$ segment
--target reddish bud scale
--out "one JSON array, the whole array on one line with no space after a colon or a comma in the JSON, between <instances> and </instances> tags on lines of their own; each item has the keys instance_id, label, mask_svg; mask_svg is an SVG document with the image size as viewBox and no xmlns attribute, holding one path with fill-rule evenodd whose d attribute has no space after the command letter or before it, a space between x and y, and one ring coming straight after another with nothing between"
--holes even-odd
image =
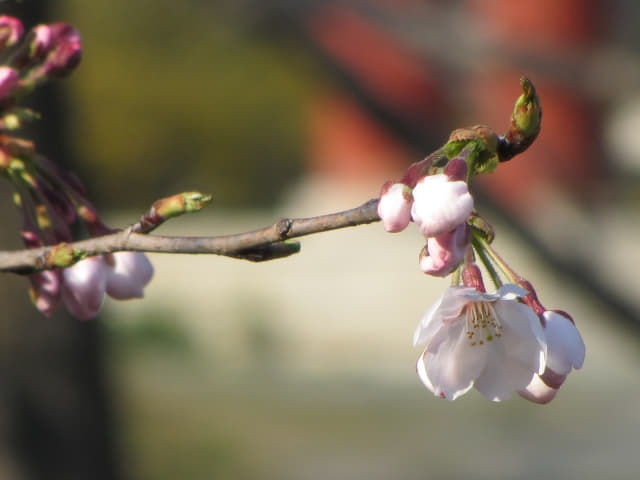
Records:
<instances>
[{"instance_id":1,"label":"reddish bud scale","mask_svg":"<svg viewBox=\"0 0 640 480\"><path fill-rule=\"evenodd\" d=\"M522 298L523 303L529 306L540 318L544 327L544 320L542 314L547 310L540 302L538 298L535 290L530 282L524 279L520 279L517 284L529 292L529 293Z\"/></svg>"},{"instance_id":2,"label":"reddish bud scale","mask_svg":"<svg viewBox=\"0 0 640 480\"><path fill-rule=\"evenodd\" d=\"M424 159L409 166L399 183L403 183L411 188L414 188L419 180L423 177L428 174L431 167L436 158L440 157L442 154L441 150L437 150L425 158Z\"/></svg>"},{"instance_id":3,"label":"reddish bud scale","mask_svg":"<svg viewBox=\"0 0 640 480\"><path fill-rule=\"evenodd\" d=\"M463 269L461 274L463 285L470 287L472 287L478 291L485 293L486 291L482 277L481 269L475 264L467 264Z\"/></svg>"},{"instance_id":4,"label":"reddish bud scale","mask_svg":"<svg viewBox=\"0 0 640 480\"><path fill-rule=\"evenodd\" d=\"M467 172L468 170L466 161L462 157L457 157L450 160L445 167L443 173L448 177L450 181L465 181L467 176Z\"/></svg>"}]
</instances>

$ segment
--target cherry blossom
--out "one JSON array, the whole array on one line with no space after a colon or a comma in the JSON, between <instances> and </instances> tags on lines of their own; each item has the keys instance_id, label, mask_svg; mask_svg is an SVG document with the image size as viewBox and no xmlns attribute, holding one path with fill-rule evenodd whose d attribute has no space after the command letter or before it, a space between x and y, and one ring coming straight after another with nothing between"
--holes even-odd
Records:
<instances>
[{"instance_id":1,"label":"cherry blossom","mask_svg":"<svg viewBox=\"0 0 640 480\"><path fill-rule=\"evenodd\" d=\"M143 289L151 279L153 272L153 268L146 255L136 252L117 252L112 254L87 258L70 267L63 270L63 277L62 298L67 308L73 316L83 319L89 319L97 315L103 301L105 293L116 299L141 298L144 294Z\"/></svg>"},{"instance_id":2,"label":"cherry blossom","mask_svg":"<svg viewBox=\"0 0 640 480\"><path fill-rule=\"evenodd\" d=\"M541 374L545 364L546 341L538 318L532 309L517 300L528 292L515 284L503 285L495 294L485 293L468 286L453 286L448 288L442 296L425 314L414 334L414 345L426 343L426 348L417 361L417 371L422 382L437 396L453 400L474 387L491 401L501 401L510 397L512 392L522 390L530 384L535 374Z\"/></svg>"}]
</instances>

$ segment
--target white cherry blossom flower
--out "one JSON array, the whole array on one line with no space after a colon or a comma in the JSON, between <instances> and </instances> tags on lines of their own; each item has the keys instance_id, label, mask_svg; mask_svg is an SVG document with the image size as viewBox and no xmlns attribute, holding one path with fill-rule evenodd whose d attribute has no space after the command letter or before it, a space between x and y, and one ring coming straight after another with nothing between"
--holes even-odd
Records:
<instances>
[{"instance_id":1,"label":"white cherry blossom flower","mask_svg":"<svg viewBox=\"0 0 640 480\"><path fill-rule=\"evenodd\" d=\"M84 259L72 266L63 270L63 277L62 298L67 308L72 315L82 319L89 319L94 317L101 308L105 293L116 299L124 299L139 298L143 296L143 290L150 280L153 274L153 267L144 253L134 252L117 252L107 256L97 256Z\"/></svg>"},{"instance_id":2,"label":"white cherry blossom flower","mask_svg":"<svg viewBox=\"0 0 640 480\"><path fill-rule=\"evenodd\" d=\"M425 237L432 237L452 231L467 219L473 210L474 203L466 182L459 180L452 181L445 173L422 177L413 190L413 202L411 210L411 216Z\"/></svg>"},{"instance_id":3,"label":"white cherry blossom flower","mask_svg":"<svg viewBox=\"0 0 640 480\"><path fill-rule=\"evenodd\" d=\"M410 186L400 183L396 183L388 182L383 185L377 209L378 214L382 221L384 227L387 232L399 232L405 229L411 221L411 207L413 200Z\"/></svg>"},{"instance_id":4,"label":"white cherry blossom flower","mask_svg":"<svg viewBox=\"0 0 640 480\"><path fill-rule=\"evenodd\" d=\"M474 387L487 398L493 401L506 400L515 391L523 390L530 383L535 373L543 373L546 348L543 331L538 318L532 309L518 301L527 291L518 286L509 284L503 286L494 294L481 292L471 287L455 286L448 288L442 296L425 314L414 334L414 345L426 343L426 348L417 361L417 371L422 382L437 396L453 400Z\"/></svg>"}]
</instances>

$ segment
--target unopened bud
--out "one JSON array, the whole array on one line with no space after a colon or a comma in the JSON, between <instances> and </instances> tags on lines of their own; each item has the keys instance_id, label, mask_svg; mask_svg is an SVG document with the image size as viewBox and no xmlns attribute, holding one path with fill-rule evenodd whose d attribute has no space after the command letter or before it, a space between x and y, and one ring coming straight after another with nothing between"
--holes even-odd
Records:
<instances>
[{"instance_id":1,"label":"unopened bud","mask_svg":"<svg viewBox=\"0 0 640 480\"><path fill-rule=\"evenodd\" d=\"M187 213L197 212L206 206L211 200L211 196L203 194L199 192L185 192L158 200L152 206L156 213L165 220L177 216Z\"/></svg>"},{"instance_id":2,"label":"unopened bud","mask_svg":"<svg viewBox=\"0 0 640 480\"><path fill-rule=\"evenodd\" d=\"M76 249L65 243L60 243L60 244L53 246L49 252L45 260L48 267L56 267L65 268L70 266L82 259L86 257L86 253L84 250Z\"/></svg>"},{"instance_id":3,"label":"unopened bud","mask_svg":"<svg viewBox=\"0 0 640 480\"><path fill-rule=\"evenodd\" d=\"M134 232L143 233L147 233L153 230L169 219L187 213L197 212L206 206L211 200L211 196L203 194L199 192L185 192L158 200L152 204L151 208L143 215L139 222L132 227Z\"/></svg>"},{"instance_id":4,"label":"unopened bud","mask_svg":"<svg viewBox=\"0 0 640 480\"><path fill-rule=\"evenodd\" d=\"M387 232L399 232L405 229L411 221L411 210L413 201L412 190L409 186L402 183L395 183L392 181L388 181L382 187L377 208L378 215L382 221L384 227Z\"/></svg>"},{"instance_id":5,"label":"unopened bud","mask_svg":"<svg viewBox=\"0 0 640 480\"><path fill-rule=\"evenodd\" d=\"M50 50L53 44L53 37L51 29L48 25L38 25L31 30L28 41L29 47L29 57L33 59L41 57Z\"/></svg>"},{"instance_id":6,"label":"unopened bud","mask_svg":"<svg viewBox=\"0 0 640 480\"><path fill-rule=\"evenodd\" d=\"M0 18L0 51L7 47L14 45L19 41L23 33L23 25L17 18L5 15L1 15Z\"/></svg>"},{"instance_id":7,"label":"unopened bud","mask_svg":"<svg viewBox=\"0 0 640 480\"><path fill-rule=\"evenodd\" d=\"M469 169L471 176L480 173L491 173L497 166L499 162L497 153L498 137L490 128L482 125L457 129L452 132L448 141L443 148L448 158L452 158L457 157L465 160Z\"/></svg>"},{"instance_id":8,"label":"unopened bud","mask_svg":"<svg viewBox=\"0 0 640 480\"><path fill-rule=\"evenodd\" d=\"M12 68L5 66L0 66L0 102L4 100L9 97L14 88L18 84L19 78L18 73Z\"/></svg>"},{"instance_id":9,"label":"unopened bud","mask_svg":"<svg viewBox=\"0 0 640 480\"><path fill-rule=\"evenodd\" d=\"M522 77L521 80L522 93L516 101L511 119L510 128L506 135L500 139L498 150L500 161L505 161L526 150L532 143L539 133L541 124L542 111L539 99L534 86L526 77Z\"/></svg>"},{"instance_id":10,"label":"unopened bud","mask_svg":"<svg viewBox=\"0 0 640 480\"><path fill-rule=\"evenodd\" d=\"M52 42L51 50L47 56L42 67L42 73L48 76L55 77L67 76L79 63L81 59L82 51L80 36L78 32L72 26L62 23L54 23L49 26Z\"/></svg>"}]
</instances>

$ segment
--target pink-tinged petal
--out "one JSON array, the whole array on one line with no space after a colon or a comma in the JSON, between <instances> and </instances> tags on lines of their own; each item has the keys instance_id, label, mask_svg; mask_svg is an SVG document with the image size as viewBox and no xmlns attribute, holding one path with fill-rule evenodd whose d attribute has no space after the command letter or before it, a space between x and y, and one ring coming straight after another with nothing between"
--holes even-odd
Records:
<instances>
[{"instance_id":1,"label":"pink-tinged petal","mask_svg":"<svg viewBox=\"0 0 640 480\"><path fill-rule=\"evenodd\" d=\"M546 364L548 368L561 375L569 374L572 368L578 369L582 367L585 356L585 344L580 334L574 324L564 316L554 311L546 311L543 315L545 322L544 332L547 340L548 350Z\"/></svg>"},{"instance_id":2,"label":"pink-tinged petal","mask_svg":"<svg viewBox=\"0 0 640 480\"><path fill-rule=\"evenodd\" d=\"M474 385L474 380L485 367L488 351L485 345L472 346L466 336L465 322L460 321L439 332L426 349L423 358L426 376L434 388L433 393L449 400L454 400L469 390Z\"/></svg>"},{"instance_id":3,"label":"pink-tinged petal","mask_svg":"<svg viewBox=\"0 0 640 480\"><path fill-rule=\"evenodd\" d=\"M402 183L394 183L388 182L383 186L378 204L377 211L380 218L386 231L394 233L402 231L407 227L411 220L412 193L410 187Z\"/></svg>"},{"instance_id":4,"label":"pink-tinged petal","mask_svg":"<svg viewBox=\"0 0 640 480\"><path fill-rule=\"evenodd\" d=\"M109 270L107 276L106 291L109 296L116 299L142 298L144 295L144 288L149 282L153 275L153 266L145 254L138 252L117 252L112 255L113 265Z\"/></svg>"},{"instance_id":5,"label":"pink-tinged petal","mask_svg":"<svg viewBox=\"0 0 640 480\"><path fill-rule=\"evenodd\" d=\"M472 212L474 204L473 199L469 192L467 184L462 181L451 181L443 174L423 177L412 191L414 200L410 214L425 237L433 237L453 230L467 219Z\"/></svg>"},{"instance_id":6,"label":"pink-tinged petal","mask_svg":"<svg viewBox=\"0 0 640 480\"><path fill-rule=\"evenodd\" d=\"M556 390L560 388L568 376L564 374L559 374L548 368L545 368L544 372L541 374L539 376L542 382L546 384L547 386Z\"/></svg>"},{"instance_id":7,"label":"pink-tinged petal","mask_svg":"<svg viewBox=\"0 0 640 480\"><path fill-rule=\"evenodd\" d=\"M550 387L544 383L538 375L534 375L534 376L529 384L525 389L518 391L518 394L529 401L540 404L547 404L554 398L558 391L557 389Z\"/></svg>"},{"instance_id":8,"label":"pink-tinged petal","mask_svg":"<svg viewBox=\"0 0 640 480\"><path fill-rule=\"evenodd\" d=\"M107 267L102 256L97 256L84 259L72 266L63 270L63 277L62 298L66 307L71 314L81 319L89 319L96 316L102 304L106 287Z\"/></svg>"},{"instance_id":9,"label":"pink-tinged petal","mask_svg":"<svg viewBox=\"0 0 640 480\"><path fill-rule=\"evenodd\" d=\"M504 342L493 342L492 348L488 350L486 365L483 371L476 379L473 386L490 401L502 401L510 398L513 392L525 389L533 377L534 373L529 366L521 363L510 356L508 350L512 347Z\"/></svg>"},{"instance_id":10,"label":"pink-tinged petal","mask_svg":"<svg viewBox=\"0 0 640 480\"><path fill-rule=\"evenodd\" d=\"M455 230L434 237L430 237L427 241L427 246L425 254L420 257L420 267L424 273L436 276L444 277L453 272L460 264L464 259L466 253L469 246L469 227L466 223L462 223Z\"/></svg>"}]
</instances>

